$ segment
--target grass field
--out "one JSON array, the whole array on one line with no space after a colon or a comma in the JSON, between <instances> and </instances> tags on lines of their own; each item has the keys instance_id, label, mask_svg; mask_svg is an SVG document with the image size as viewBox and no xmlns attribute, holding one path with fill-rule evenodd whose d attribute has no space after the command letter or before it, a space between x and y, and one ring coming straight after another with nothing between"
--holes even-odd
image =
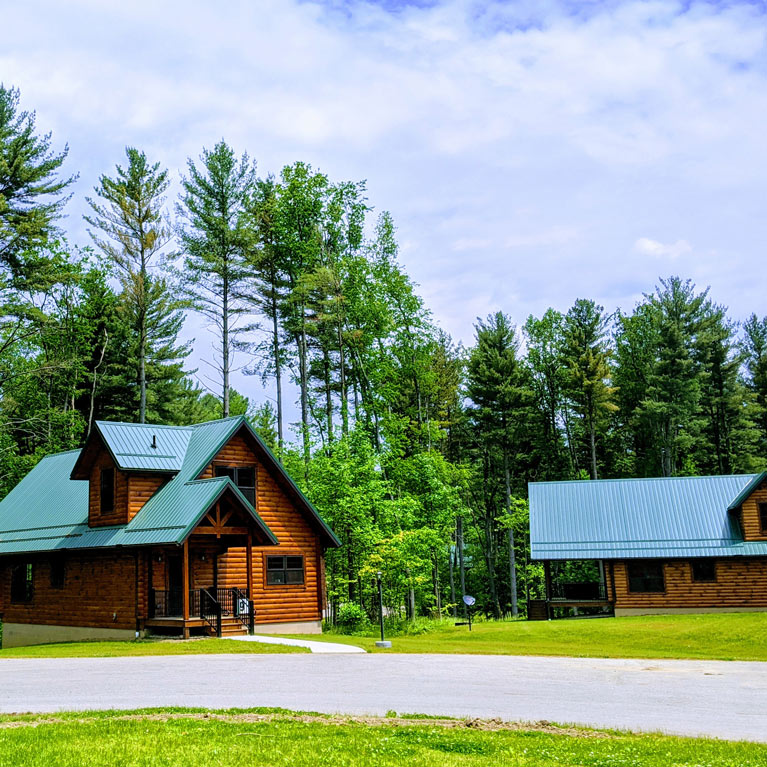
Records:
<instances>
[{"instance_id":1,"label":"grass field","mask_svg":"<svg viewBox=\"0 0 767 767\"><path fill-rule=\"evenodd\" d=\"M317 765L395 767L470 767L474 765L508 765L527 767L556 764L560 767L591 766L694 767L746 767L767 765L767 746L753 744L632 734L559 727L546 723L519 725L496 722L394 717L375 719L299 714L276 710L209 712L187 709L161 709L136 712L106 712L0 717L0 766L61 767L112 765L185 765L190 764L309 767Z\"/></svg>"},{"instance_id":2,"label":"grass field","mask_svg":"<svg viewBox=\"0 0 767 767\"><path fill-rule=\"evenodd\" d=\"M245 642L222 639L195 639L186 641L178 640L101 641L64 643L12 648L0 650L0 658L40 657L106 657L166 655L213 654L227 653L246 654L309 652L303 648Z\"/></svg>"},{"instance_id":3,"label":"grass field","mask_svg":"<svg viewBox=\"0 0 767 767\"><path fill-rule=\"evenodd\" d=\"M767 613L731 613L723 614L630 617L530 622L526 621L485 622L475 623L471 632L464 626L458 627L449 622L420 635L389 637L393 644L392 650L377 650L374 643L378 636L350 636L328 633L316 638L320 640L358 645L372 652L549 655L584 657L708 659L767 661Z\"/></svg>"}]
</instances>

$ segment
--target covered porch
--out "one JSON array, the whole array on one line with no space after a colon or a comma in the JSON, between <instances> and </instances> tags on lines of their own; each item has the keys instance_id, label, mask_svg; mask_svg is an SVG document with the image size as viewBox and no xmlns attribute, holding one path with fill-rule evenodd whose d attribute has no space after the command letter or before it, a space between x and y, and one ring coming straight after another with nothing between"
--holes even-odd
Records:
<instances>
[{"instance_id":1,"label":"covered porch","mask_svg":"<svg viewBox=\"0 0 767 767\"><path fill-rule=\"evenodd\" d=\"M150 549L148 559L148 589L145 628L163 633L175 633L187 638L193 633L219 636L253 633L256 613L253 597L253 546L276 545L276 539L255 514L243 508L239 498L225 496L218 499L196 524L180 545L158 546ZM241 583L232 584L231 576L220 584L219 559L231 548L245 549L245 571Z\"/></svg>"},{"instance_id":2,"label":"covered porch","mask_svg":"<svg viewBox=\"0 0 767 767\"><path fill-rule=\"evenodd\" d=\"M614 602L608 584L608 567L603 560L572 561L566 560L544 560L545 599L541 600L530 600L528 608L528 620L548 620L558 617L563 617L568 612L580 617L587 615L612 614Z\"/></svg>"}]
</instances>

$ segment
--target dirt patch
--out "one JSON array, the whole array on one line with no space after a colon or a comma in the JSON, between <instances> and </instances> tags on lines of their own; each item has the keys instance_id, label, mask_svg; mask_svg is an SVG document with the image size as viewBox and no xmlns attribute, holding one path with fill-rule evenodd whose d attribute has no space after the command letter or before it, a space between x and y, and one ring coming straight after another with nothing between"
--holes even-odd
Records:
<instances>
[{"instance_id":1,"label":"dirt patch","mask_svg":"<svg viewBox=\"0 0 767 767\"><path fill-rule=\"evenodd\" d=\"M605 739L616 737L605 732L556 725L544 720L536 722L509 722L498 719L431 719L396 717L383 717L297 714L293 715L281 713L268 714L248 713L233 714L217 713L170 713L113 715L107 719L114 721L143 721L204 720L238 723L295 722L341 726L352 724L383 727L437 727L447 729L467 729L485 731L531 731L572 737ZM106 721L106 717L49 717L20 720L9 720L0 722L0 730L56 724L89 724Z\"/></svg>"}]
</instances>

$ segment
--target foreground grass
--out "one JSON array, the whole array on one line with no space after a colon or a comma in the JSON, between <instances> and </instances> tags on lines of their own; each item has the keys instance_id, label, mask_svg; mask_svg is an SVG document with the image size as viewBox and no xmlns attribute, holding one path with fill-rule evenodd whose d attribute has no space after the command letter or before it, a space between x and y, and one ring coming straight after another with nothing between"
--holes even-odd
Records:
<instances>
[{"instance_id":1,"label":"foreground grass","mask_svg":"<svg viewBox=\"0 0 767 767\"><path fill-rule=\"evenodd\" d=\"M544 722L538 725L505 725L499 722L390 718L377 719L298 714L277 710L209 712L187 709L161 709L132 712L110 712L0 717L0 765L79 767L83 765L170 765L203 764L310 767L315 765L397 767L449 767L498 764L526 767L555 764L561 767L589 766L698 767L767 765L767 747L763 745L555 727Z\"/></svg>"},{"instance_id":2,"label":"foreground grass","mask_svg":"<svg viewBox=\"0 0 767 767\"><path fill-rule=\"evenodd\" d=\"M78 658L165 655L186 655L230 653L235 654L309 652L303 648L219 639L175 640L101 641L63 643L11 648L0 650L0 659L11 658L76 657Z\"/></svg>"},{"instance_id":3,"label":"foreground grass","mask_svg":"<svg viewBox=\"0 0 767 767\"><path fill-rule=\"evenodd\" d=\"M733 613L727 614L651 616L530 622L524 620L474 623L471 633L466 626L458 627L447 621L420 635L390 637L393 644L392 650L378 650L375 645L376 636L360 637L329 633L311 639L357 645L372 652L496 654L626 658L663 658L767 661L767 613Z\"/></svg>"}]
</instances>

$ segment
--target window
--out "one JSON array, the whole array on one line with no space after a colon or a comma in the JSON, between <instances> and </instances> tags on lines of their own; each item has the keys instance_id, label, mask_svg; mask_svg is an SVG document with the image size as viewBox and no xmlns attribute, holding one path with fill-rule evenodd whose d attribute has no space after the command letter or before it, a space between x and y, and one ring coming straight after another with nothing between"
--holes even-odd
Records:
<instances>
[{"instance_id":1,"label":"window","mask_svg":"<svg viewBox=\"0 0 767 767\"><path fill-rule=\"evenodd\" d=\"M215 475L218 477L227 476L231 478L234 483L253 507L256 505L256 470L254 466L242 467L215 466Z\"/></svg>"},{"instance_id":2,"label":"window","mask_svg":"<svg viewBox=\"0 0 767 767\"><path fill-rule=\"evenodd\" d=\"M50 560L50 587L53 589L64 589L66 572L64 559L60 557Z\"/></svg>"},{"instance_id":3,"label":"window","mask_svg":"<svg viewBox=\"0 0 767 767\"><path fill-rule=\"evenodd\" d=\"M716 582L716 564L714 559L697 559L691 561L692 579L695 582Z\"/></svg>"},{"instance_id":4,"label":"window","mask_svg":"<svg viewBox=\"0 0 767 767\"><path fill-rule=\"evenodd\" d=\"M16 603L28 603L32 601L33 595L33 567L32 563L28 562L13 567L11 578L11 602Z\"/></svg>"},{"instance_id":5,"label":"window","mask_svg":"<svg viewBox=\"0 0 767 767\"><path fill-rule=\"evenodd\" d=\"M662 562L646 561L628 562L628 579L630 592L637 593L661 593L665 591L664 575Z\"/></svg>"},{"instance_id":6,"label":"window","mask_svg":"<svg viewBox=\"0 0 767 767\"><path fill-rule=\"evenodd\" d=\"M100 478L100 513L105 514L114 511L115 489L115 472L113 468L102 468Z\"/></svg>"},{"instance_id":7,"label":"window","mask_svg":"<svg viewBox=\"0 0 767 767\"><path fill-rule=\"evenodd\" d=\"M267 585L300 584L304 584L304 567L303 556L267 556Z\"/></svg>"},{"instance_id":8,"label":"window","mask_svg":"<svg viewBox=\"0 0 767 767\"><path fill-rule=\"evenodd\" d=\"M763 534L767 534L767 503L759 503L758 506L760 522L761 532Z\"/></svg>"}]
</instances>

